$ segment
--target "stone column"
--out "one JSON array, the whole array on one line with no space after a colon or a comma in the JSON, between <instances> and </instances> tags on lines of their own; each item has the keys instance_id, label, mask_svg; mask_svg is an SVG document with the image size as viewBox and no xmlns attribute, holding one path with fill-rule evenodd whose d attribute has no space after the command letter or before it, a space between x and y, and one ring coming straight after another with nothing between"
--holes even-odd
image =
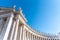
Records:
<instances>
[{"instance_id":1,"label":"stone column","mask_svg":"<svg viewBox=\"0 0 60 40\"><path fill-rule=\"evenodd\" d=\"M26 40L28 40L28 38L27 35L28 37L27 33L27 29L26 31Z\"/></svg>"},{"instance_id":2,"label":"stone column","mask_svg":"<svg viewBox=\"0 0 60 40\"><path fill-rule=\"evenodd\" d=\"M40 36L38 39L40 40Z\"/></svg>"},{"instance_id":3,"label":"stone column","mask_svg":"<svg viewBox=\"0 0 60 40\"><path fill-rule=\"evenodd\" d=\"M31 32L30 34L30 40L31 40Z\"/></svg>"},{"instance_id":4,"label":"stone column","mask_svg":"<svg viewBox=\"0 0 60 40\"><path fill-rule=\"evenodd\" d=\"M22 40L22 26L20 26L20 40Z\"/></svg>"},{"instance_id":5,"label":"stone column","mask_svg":"<svg viewBox=\"0 0 60 40\"><path fill-rule=\"evenodd\" d=\"M33 40L33 35L31 35L32 40Z\"/></svg>"},{"instance_id":6,"label":"stone column","mask_svg":"<svg viewBox=\"0 0 60 40\"><path fill-rule=\"evenodd\" d=\"M40 36L39 39L40 40Z\"/></svg>"},{"instance_id":7,"label":"stone column","mask_svg":"<svg viewBox=\"0 0 60 40\"><path fill-rule=\"evenodd\" d=\"M25 40L26 40L26 29L25 31Z\"/></svg>"},{"instance_id":8,"label":"stone column","mask_svg":"<svg viewBox=\"0 0 60 40\"><path fill-rule=\"evenodd\" d=\"M34 40L34 35L32 33L32 40Z\"/></svg>"},{"instance_id":9,"label":"stone column","mask_svg":"<svg viewBox=\"0 0 60 40\"><path fill-rule=\"evenodd\" d=\"M0 35L1 33L3 28L4 22L4 18L0 18Z\"/></svg>"},{"instance_id":10,"label":"stone column","mask_svg":"<svg viewBox=\"0 0 60 40\"><path fill-rule=\"evenodd\" d=\"M0 36L1 36L0 39L1 40L7 40L9 33L12 23L13 19L13 14L11 14L11 16L7 18L7 20L2 31L1 35Z\"/></svg>"},{"instance_id":11,"label":"stone column","mask_svg":"<svg viewBox=\"0 0 60 40\"><path fill-rule=\"evenodd\" d=\"M19 19L17 19L16 22L16 27L15 31L14 40L16 40L18 31L19 21Z\"/></svg>"},{"instance_id":12,"label":"stone column","mask_svg":"<svg viewBox=\"0 0 60 40\"><path fill-rule=\"evenodd\" d=\"M24 29L25 25L23 25L23 34L22 32L23 35L22 40L25 40L25 27Z\"/></svg>"},{"instance_id":13,"label":"stone column","mask_svg":"<svg viewBox=\"0 0 60 40\"><path fill-rule=\"evenodd\" d=\"M34 36L34 40L35 40L35 34Z\"/></svg>"},{"instance_id":14,"label":"stone column","mask_svg":"<svg viewBox=\"0 0 60 40\"><path fill-rule=\"evenodd\" d=\"M30 31L29 33L29 40L30 40Z\"/></svg>"},{"instance_id":15,"label":"stone column","mask_svg":"<svg viewBox=\"0 0 60 40\"><path fill-rule=\"evenodd\" d=\"M31 40L32 40L32 33L31 35Z\"/></svg>"},{"instance_id":16,"label":"stone column","mask_svg":"<svg viewBox=\"0 0 60 40\"><path fill-rule=\"evenodd\" d=\"M36 35L36 40L37 40L37 36Z\"/></svg>"},{"instance_id":17,"label":"stone column","mask_svg":"<svg viewBox=\"0 0 60 40\"><path fill-rule=\"evenodd\" d=\"M27 32L27 39L29 40L30 39L30 35L28 31Z\"/></svg>"},{"instance_id":18,"label":"stone column","mask_svg":"<svg viewBox=\"0 0 60 40\"><path fill-rule=\"evenodd\" d=\"M13 26L10 38L10 40L13 40L13 36L15 27L16 23L14 19L14 21Z\"/></svg>"},{"instance_id":19,"label":"stone column","mask_svg":"<svg viewBox=\"0 0 60 40\"><path fill-rule=\"evenodd\" d=\"M40 37L40 40L42 40L42 37Z\"/></svg>"},{"instance_id":20,"label":"stone column","mask_svg":"<svg viewBox=\"0 0 60 40\"><path fill-rule=\"evenodd\" d=\"M39 37L37 37L37 40L39 40Z\"/></svg>"}]
</instances>

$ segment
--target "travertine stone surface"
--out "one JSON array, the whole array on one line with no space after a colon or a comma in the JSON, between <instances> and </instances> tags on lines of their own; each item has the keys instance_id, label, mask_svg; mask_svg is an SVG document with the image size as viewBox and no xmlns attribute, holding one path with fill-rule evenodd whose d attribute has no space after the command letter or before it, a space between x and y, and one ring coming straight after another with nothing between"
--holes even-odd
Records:
<instances>
[{"instance_id":1,"label":"travertine stone surface","mask_svg":"<svg viewBox=\"0 0 60 40\"><path fill-rule=\"evenodd\" d=\"M34 30L27 24L27 20L24 15L23 16L22 9L20 7L19 9L16 13L15 7L13 8L0 8L0 40L60 40L60 33L57 35L53 35L40 32L38 32Z\"/></svg>"}]
</instances>

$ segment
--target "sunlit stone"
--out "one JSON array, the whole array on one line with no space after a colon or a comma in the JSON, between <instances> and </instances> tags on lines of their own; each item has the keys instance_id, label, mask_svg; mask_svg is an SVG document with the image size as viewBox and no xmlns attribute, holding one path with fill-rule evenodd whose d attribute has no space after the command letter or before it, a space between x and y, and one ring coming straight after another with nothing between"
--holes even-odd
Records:
<instances>
[{"instance_id":1,"label":"sunlit stone","mask_svg":"<svg viewBox=\"0 0 60 40\"><path fill-rule=\"evenodd\" d=\"M53 35L47 34L40 32L40 33L34 30L27 24L27 20L24 16L22 12L22 9L20 7L16 13L15 8L17 6L14 6L14 7L10 9L11 8L5 8L3 9L1 8L0 12L0 40L60 40L60 33L57 35ZM1 10L5 10L3 11L1 11ZM12 10L11 11L11 9L12 9ZM7 11L6 12L6 10L7 10Z\"/></svg>"}]
</instances>

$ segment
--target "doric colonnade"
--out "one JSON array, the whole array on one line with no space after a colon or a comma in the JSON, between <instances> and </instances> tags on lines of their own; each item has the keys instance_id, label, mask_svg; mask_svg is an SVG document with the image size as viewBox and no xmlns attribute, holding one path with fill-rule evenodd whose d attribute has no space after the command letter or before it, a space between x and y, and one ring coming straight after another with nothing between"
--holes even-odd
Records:
<instances>
[{"instance_id":1,"label":"doric colonnade","mask_svg":"<svg viewBox=\"0 0 60 40\"><path fill-rule=\"evenodd\" d=\"M36 31L31 28L30 27L26 22L27 22L27 21L22 12L21 8L18 8L20 9L16 12L14 8L0 8L0 40L60 40L60 36L58 35L55 36L41 33L36 32Z\"/></svg>"}]
</instances>

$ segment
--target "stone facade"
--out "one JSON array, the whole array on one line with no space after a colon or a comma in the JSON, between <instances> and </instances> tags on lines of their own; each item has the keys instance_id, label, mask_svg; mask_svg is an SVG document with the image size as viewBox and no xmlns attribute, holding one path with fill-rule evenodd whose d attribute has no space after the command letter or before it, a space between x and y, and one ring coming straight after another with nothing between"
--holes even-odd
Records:
<instances>
[{"instance_id":1,"label":"stone facade","mask_svg":"<svg viewBox=\"0 0 60 40\"><path fill-rule=\"evenodd\" d=\"M60 35L53 35L41 33L37 32L34 30L26 23L27 21L22 12L21 8L18 8L20 9L16 12L14 7L12 8L0 8L0 40L60 40Z\"/></svg>"}]
</instances>

